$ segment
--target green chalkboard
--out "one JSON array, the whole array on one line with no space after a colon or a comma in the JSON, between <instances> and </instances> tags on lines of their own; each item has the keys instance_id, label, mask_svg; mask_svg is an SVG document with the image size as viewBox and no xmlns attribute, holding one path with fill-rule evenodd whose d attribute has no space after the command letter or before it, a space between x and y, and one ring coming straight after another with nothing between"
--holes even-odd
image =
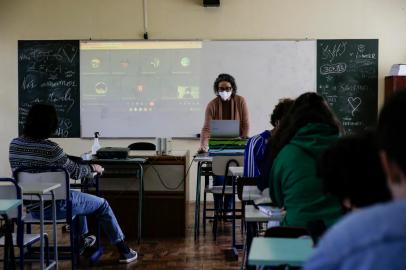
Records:
<instances>
[{"instance_id":1,"label":"green chalkboard","mask_svg":"<svg viewBox=\"0 0 406 270\"><path fill-rule=\"evenodd\" d=\"M375 125L377 120L378 94L378 39L347 39L345 40L317 40L317 91L325 98L337 115L347 133L356 133Z\"/></svg>"},{"instance_id":2,"label":"green chalkboard","mask_svg":"<svg viewBox=\"0 0 406 270\"><path fill-rule=\"evenodd\" d=\"M54 105L58 114L59 123L54 137L79 137L80 135L79 70L79 40L33 41L18 41L18 84L19 102L18 115L19 133L21 136L26 116L33 103L40 102L48 103Z\"/></svg>"}]
</instances>

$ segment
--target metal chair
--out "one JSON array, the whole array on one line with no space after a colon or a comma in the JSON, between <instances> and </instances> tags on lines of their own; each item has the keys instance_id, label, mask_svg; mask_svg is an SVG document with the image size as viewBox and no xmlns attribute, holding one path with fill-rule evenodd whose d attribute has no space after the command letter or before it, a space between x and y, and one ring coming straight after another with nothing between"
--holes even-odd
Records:
<instances>
[{"instance_id":1,"label":"metal chair","mask_svg":"<svg viewBox=\"0 0 406 270\"><path fill-rule=\"evenodd\" d=\"M211 171L213 176L223 176L227 178L222 186L213 186L205 185L204 197L203 216L203 229L205 230L206 219L211 219L207 217L206 211L214 211L213 222L213 229L214 239L216 239L218 222L221 218L223 218L225 213L232 211L233 215L233 222L235 222L235 218L241 218L241 215L237 216L236 217L235 212L241 212L241 209L235 210L235 201L236 189L234 183L231 185L227 185L227 182L231 182L235 180L228 175L228 168L233 165L238 166L243 163L243 156L213 156ZM206 205L206 193L218 194L221 195L222 201L224 201L224 195L231 195L233 203L233 210L227 210L223 208L224 204L218 209L208 209ZM233 224L234 229L235 224Z\"/></svg>"},{"instance_id":2,"label":"metal chair","mask_svg":"<svg viewBox=\"0 0 406 270\"><path fill-rule=\"evenodd\" d=\"M16 210L10 213L9 218L15 222L17 226L17 233L12 233L12 238L13 246L19 247L19 269L24 269L25 255L24 248L29 247L33 244L40 241L40 234L24 234L24 224L22 210L22 206L19 206ZM22 195L21 188L14 179L8 178L0 178L0 199L22 199ZM46 259L46 264L49 265L49 246L48 235L44 234L45 245ZM5 246L5 238L3 235L0 239L0 246Z\"/></svg>"},{"instance_id":3,"label":"metal chair","mask_svg":"<svg viewBox=\"0 0 406 270\"><path fill-rule=\"evenodd\" d=\"M65 253L68 253L68 256L60 256L60 259L70 259L72 269L75 269L79 261L79 235L77 234L79 222L77 217L72 215L72 203L70 195L70 180L68 172L64 168L50 167L37 167L33 168L25 167L20 167L14 173L14 178L24 191L24 185L35 183L57 183L62 185L54 191L55 200L66 200L66 218L56 220L57 224L67 224L70 228L70 245L58 247L58 251ZM27 232L31 232L31 224L38 224L39 222L38 218L33 217L31 213L27 213L23 223L27 224ZM33 202L37 200L34 196L24 196L24 201L27 200ZM44 222L48 224L52 223L52 220L45 219ZM51 200L50 196L45 197L44 201Z\"/></svg>"}]
</instances>

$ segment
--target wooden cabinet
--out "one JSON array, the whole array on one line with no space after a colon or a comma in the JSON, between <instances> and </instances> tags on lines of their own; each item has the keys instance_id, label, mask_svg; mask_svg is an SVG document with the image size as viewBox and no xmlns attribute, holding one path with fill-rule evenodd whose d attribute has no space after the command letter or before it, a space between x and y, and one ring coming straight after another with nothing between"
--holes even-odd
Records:
<instances>
[{"instance_id":1,"label":"wooden cabinet","mask_svg":"<svg viewBox=\"0 0 406 270\"><path fill-rule=\"evenodd\" d=\"M147 163L143 165L144 173L143 221L142 228L142 238L152 238L181 237L185 236L186 224L185 210L186 204L186 185L185 181L186 167L186 152L163 156L151 155L145 155L131 151L129 156L142 157L148 158ZM100 196L105 198L110 204L127 239L136 239L137 235L138 217L138 190L139 184L136 178L136 168L124 162L122 164L115 162L110 164L106 162L101 163L105 169L103 176L100 179Z\"/></svg>"},{"instance_id":2,"label":"wooden cabinet","mask_svg":"<svg viewBox=\"0 0 406 270\"><path fill-rule=\"evenodd\" d=\"M399 90L406 90L406 76L389 76L385 77L385 99L384 97L385 103L393 93Z\"/></svg>"}]
</instances>

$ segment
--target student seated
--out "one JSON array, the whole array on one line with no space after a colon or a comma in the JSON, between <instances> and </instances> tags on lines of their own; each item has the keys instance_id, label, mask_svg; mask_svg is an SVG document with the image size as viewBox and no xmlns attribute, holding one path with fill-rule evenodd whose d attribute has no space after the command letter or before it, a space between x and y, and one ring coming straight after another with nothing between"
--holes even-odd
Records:
<instances>
[{"instance_id":1,"label":"student seated","mask_svg":"<svg viewBox=\"0 0 406 270\"><path fill-rule=\"evenodd\" d=\"M340 131L340 125L328 105L321 96L313 92L303 94L297 98L286 116L280 124L279 131L275 133L271 142L271 152L274 159L269 179L270 195L274 203L286 210L286 214L280 226L307 227L309 222L320 220L327 226L333 224L342 214L342 210L338 201L335 197L323 193L321 180L317 175L317 161L323 151L338 139Z\"/></svg>"},{"instance_id":2,"label":"student seated","mask_svg":"<svg viewBox=\"0 0 406 270\"><path fill-rule=\"evenodd\" d=\"M391 196L387 186L384 172L380 161L378 149L373 132L369 132L358 135L343 137L324 152L319 162L319 175L323 182L324 191L337 197L346 210L351 210L372 205L373 204L390 200Z\"/></svg>"},{"instance_id":3,"label":"student seated","mask_svg":"<svg viewBox=\"0 0 406 270\"><path fill-rule=\"evenodd\" d=\"M263 166L263 162L265 161L265 151L273 133L278 129L280 121L287 112L294 101L290 99L281 99L274 109L270 117L270 123L274 128L271 130L266 130L261 133L254 136L250 138L247 142L244 153L244 171L243 173L244 177L255 177L257 182L258 189L262 191L267 188L269 183L267 177L261 177L261 170Z\"/></svg>"},{"instance_id":4,"label":"student seated","mask_svg":"<svg viewBox=\"0 0 406 270\"><path fill-rule=\"evenodd\" d=\"M385 104L380 114L377 133L380 158L386 177L387 183L392 196L392 201L364 208L347 215L329 230L322 238L313 255L305 265L303 269L339 269L343 270L350 269L366 269L370 270L387 269L396 270L405 269L406 263L406 256L404 256L406 248L406 157L406 126L403 119L406 114L406 91L399 91Z\"/></svg>"},{"instance_id":5,"label":"student seated","mask_svg":"<svg viewBox=\"0 0 406 270\"><path fill-rule=\"evenodd\" d=\"M32 106L27 116L22 136L11 140L9 151L9 159L11 167L13 171L20 167L61 167L65 168L73 179L80 179L84 177L91 177L93 172L101 173L104 168L97 164L87 165L79 164L69 159L60 146L48 139L56 130L58 121L55 108L51 105L37 103ZM128 247L124 242L124 235L109 204L105 199L89 194L71 190L70 193L72 200L72 214L79 216L82 246L92 246L95 242L94 236L87 236L88 230L85 216L93 214L97 216L101 223L112 244L116 245L120 254L119 262L124 263L128 263L137 259L137 252ZM66 208L65 201L57 201L57 216L61 218L66 217ZM52 216L51 207L45 210L45 216Z\"/></svg>"}]
</instances>

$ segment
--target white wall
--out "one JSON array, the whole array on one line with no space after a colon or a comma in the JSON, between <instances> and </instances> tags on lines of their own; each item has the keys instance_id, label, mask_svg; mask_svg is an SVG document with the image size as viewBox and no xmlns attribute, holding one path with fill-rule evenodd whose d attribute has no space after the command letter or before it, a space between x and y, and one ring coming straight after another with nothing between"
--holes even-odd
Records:
<instances>
[{"instance_id":1,"label":"white wall","mask_svg":"<svg viewBox=\"0 0 406 270\"><path fill-rule=\"evenodd\" d=\"M151 39L282 39L379 38L379 99L381 105L383 98L383 80L392 63L406 63L406 36L404 28L406 24L406 1L402 0L283 0L221 0L221 8L204 8L201 0L148 0L149 35ZM17 40L25 39L142 39L143 28L142 0L0 0L0 176L10 176L8 160L8 143L18 133L17 124ZM75 139L60 139L56 140L67 152L77 155L90 148L91 142L87 140ZM198 141L189 140L174 141L174 149L195 151L198 147ZM190 170L189 187L189 199L194 200L195 166ZM132 140L103 140L104 145L127 146Z\"/></svg>"}]
</instances>

